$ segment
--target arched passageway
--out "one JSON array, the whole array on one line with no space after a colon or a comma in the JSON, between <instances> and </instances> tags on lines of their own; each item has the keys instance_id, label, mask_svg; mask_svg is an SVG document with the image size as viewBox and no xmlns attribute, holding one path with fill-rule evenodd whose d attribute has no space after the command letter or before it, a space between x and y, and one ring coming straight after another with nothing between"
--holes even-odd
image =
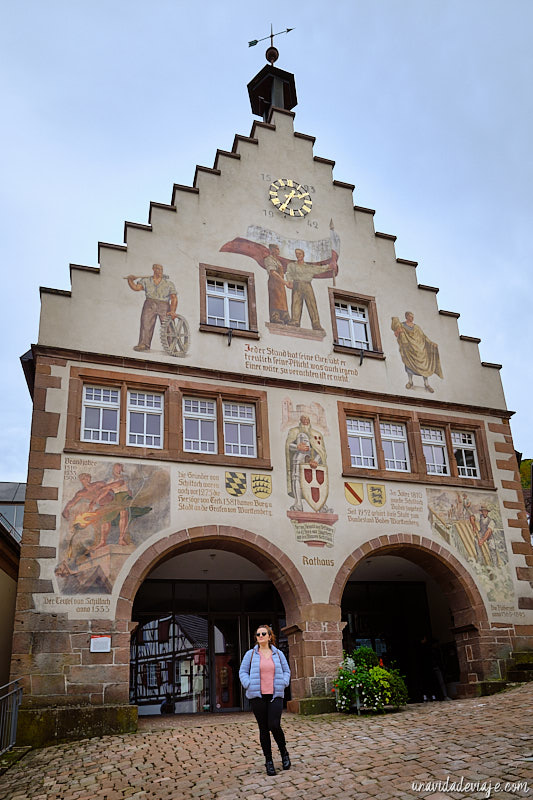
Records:
<instances>
[{"instance_id":1,"label":"arched passageway","mask_svg":"<svg viewBox=\"0 0 533 800\"><path fill-rule=\"evenodd\" d=\"M440 665L447 670L448 683L456 684L451 690L466 695L475 683L489 677L498 677L498 661L485 607L480 593L471 576L453 554L431 540L407 534L380 537L366 543L351 554L340 568L330 598L330 603L342 605L345 623L344 642L348 648L364 643L387 652L387 657L396 661L404 672L408 672L412 699L421 699L424 693L421 660L429 657L424 637L434 638L434 649L441 658L447 656L447 662Z\"/></svg>"},{"instance_id":2,"label":"arched passageway","mask_svg":"<svg viewBox=\"0 0 533 800\"><path fill-rule=\"evenodd\" d=\"M254 629L263 622L271 624L280 638L279 645L290 658L286 629L291 623L301 605L309 602L309 595L300 575L288 558L269 542L248 531L220 526L181 531L147 549L136 562L124 584L121 594L121 614L129 613L132 628L129 701L139 706L139 713L157 713L168 694L177 713L234 710L248 707L238 680L238 668L243 654L250 645Z\"/></svg>"}]
</instances>

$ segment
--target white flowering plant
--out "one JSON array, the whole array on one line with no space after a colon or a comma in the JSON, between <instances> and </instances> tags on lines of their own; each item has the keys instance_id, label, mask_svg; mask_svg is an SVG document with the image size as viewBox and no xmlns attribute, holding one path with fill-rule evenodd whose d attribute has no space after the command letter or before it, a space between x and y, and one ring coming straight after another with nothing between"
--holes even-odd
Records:
<instances>
[{"instance_id":1,"label":"white flowering plant","mask_svg":"<svg viewBox=\"0 0 533 800\"><path fill-rule=\"evenodd\" d=\"M382 661L370 647L360 647L350 655L346 654L339 668L333 691L335 692L337 709L347 713L356 706L359 699L359 706L372 710L384 712L385 707L398 707L405 704L408 699L407 689L404 680L396 668L386 669Z\"/></svg>"}]
</instances>

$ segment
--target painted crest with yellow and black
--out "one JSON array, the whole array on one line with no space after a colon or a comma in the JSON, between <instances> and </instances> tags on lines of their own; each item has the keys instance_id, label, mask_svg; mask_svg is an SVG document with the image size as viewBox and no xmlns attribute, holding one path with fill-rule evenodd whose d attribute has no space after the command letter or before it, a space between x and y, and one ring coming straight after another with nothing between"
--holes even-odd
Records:
<instances>
[{"instance_id":1,"label":"painted crest with yellow and black","mask_svg":"<svg viewBox=\"0 0 533 800\"><path fill-rule=\"evenodd\" d=\"M247 478L245 473L230 471L225 471L225 487L228 494L238 497L244 494L247 489Z\"/></svg>"},{"instance_id":2,"label":"painted crest with yellow and black","mask_svg":"<svg viewBox=\"0 0 533 800\"><path fill-rule=\"evenodd\" d=\"M260 499L264 499L270 496L272 491L272 478L270 475L258 474L251 474L251 488L254 495Z\"/></svg>"}]
</instances>

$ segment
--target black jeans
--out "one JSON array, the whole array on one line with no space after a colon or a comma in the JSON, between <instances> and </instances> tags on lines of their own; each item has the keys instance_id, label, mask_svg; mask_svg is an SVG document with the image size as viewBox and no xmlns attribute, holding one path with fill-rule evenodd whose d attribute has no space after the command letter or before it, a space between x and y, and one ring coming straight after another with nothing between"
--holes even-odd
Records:
<instances>
[{"instance_id":1,"label":"black jeans","mask_svg":"<svg viewBox=\"0 0 533 800\"><path fill-rule=\"evenodd\" d=\"M253 698L249 701L259 727L260 743L266 759L271 760L272 754L270 732L272 734L282 754L286 748L286 742L284 734L280 724L283 705L283 698L279 697L272 699L272 695L263 694L260 698Z\"/></svg>"}]
</instances>

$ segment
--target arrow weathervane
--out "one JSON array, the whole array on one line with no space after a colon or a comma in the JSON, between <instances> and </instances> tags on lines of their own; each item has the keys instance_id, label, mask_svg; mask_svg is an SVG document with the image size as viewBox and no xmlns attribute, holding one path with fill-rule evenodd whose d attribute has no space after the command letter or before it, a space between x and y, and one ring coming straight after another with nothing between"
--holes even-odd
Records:
<instances>
[{"instance_id":1,"label":"arrow weathervane","mask_svg":"<svg viewBox=\"0 0 533 800\"><path fill-rule=\"evenodd\" d=\"M273 46L273 38L278 35L290 32L295 28L288 28L275 34L273 33L272 24L271 25L271 34L258 40L253 40L248 42L248 46L251 47L257 45L259 42L264 41L269 38L271 39L271 46Z\"/></svg>"}]
</instances>

